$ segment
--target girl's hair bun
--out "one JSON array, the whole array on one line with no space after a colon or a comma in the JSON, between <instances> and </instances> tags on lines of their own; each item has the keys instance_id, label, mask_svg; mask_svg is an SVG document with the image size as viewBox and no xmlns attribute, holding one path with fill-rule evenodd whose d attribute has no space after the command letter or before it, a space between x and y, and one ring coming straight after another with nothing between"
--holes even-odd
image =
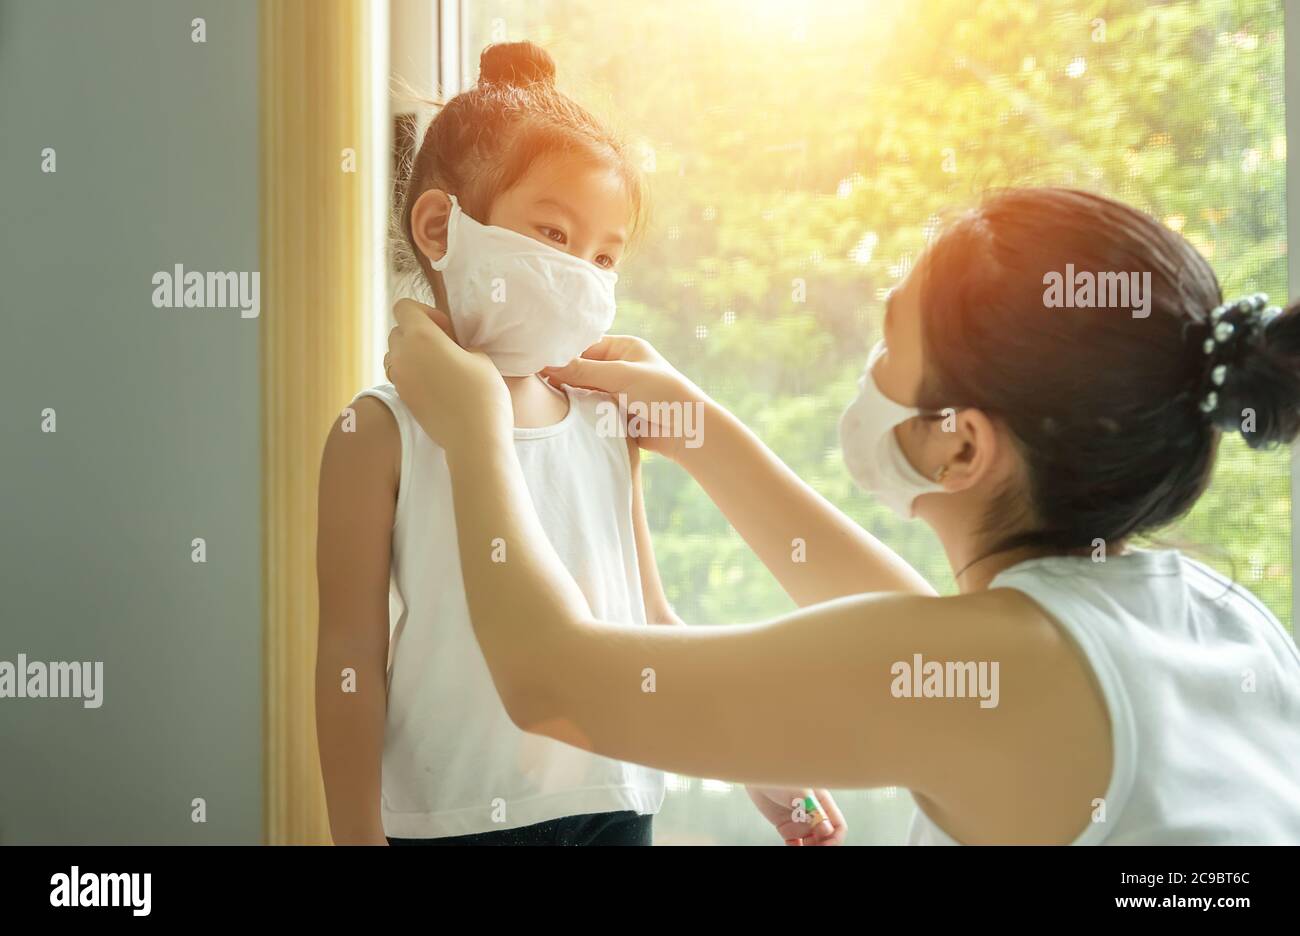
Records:
<instances>
[{"instance_id":1,"label":"girl's hair bun","mask_svg":"<svg viewBox=\"0 0 1300 936\"><path fill-rule=\"evenodd\" d=\"M519 87L526 87L537 83L553 84L556 71L555 62L543 48L529 41L509 43L498 43L487 46L481 54L479 84L495 84Z\"/></svg>"}]
</instances>

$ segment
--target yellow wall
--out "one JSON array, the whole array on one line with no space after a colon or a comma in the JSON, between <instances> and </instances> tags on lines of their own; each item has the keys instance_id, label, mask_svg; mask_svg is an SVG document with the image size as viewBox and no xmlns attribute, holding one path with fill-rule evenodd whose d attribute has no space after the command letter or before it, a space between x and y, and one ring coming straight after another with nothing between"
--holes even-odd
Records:
<instances>
[{"instance_id":1,"label":"yellow wall","mask_svg":"<svg viewBox=\"0 0 1300 936\"><path fill-rule=\"evenodd\" d=\"M264 587L264 830L267 843L321 843L329 840L315 731L313 695L317 616L315 557L317 478L322 445L332 421L364 382L369 324L375 312L375 283L382 280L376 247L383 233L375 200L384 187L375 185L376 173L384 173L388 158L375 134L375 82L384 80L374 58L374 0L262 0L260 16L261 252L262 292L261 339ZM355 151L356 172L345 171L347 148Z\"/></svg>"}]
</instances>

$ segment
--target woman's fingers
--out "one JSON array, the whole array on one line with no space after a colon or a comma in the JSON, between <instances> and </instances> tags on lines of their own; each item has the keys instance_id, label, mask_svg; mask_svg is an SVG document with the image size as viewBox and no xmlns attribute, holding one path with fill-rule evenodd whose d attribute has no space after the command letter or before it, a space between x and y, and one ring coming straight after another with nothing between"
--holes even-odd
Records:
<instances>
[{"instance_id":1,"label":"woman's fingers","mask_svg":"<svg viewBox=\"0 0 1300 936\"><path fill-rule=\"evenodd\" d=\"M393 314L396 324L389 334L388 345L391 363L399 363L403 357L402 349L409 339L422 335L435 340L435 347L445 347L441 343L445 340L455 341L449 317L441 311L413 300L401 299L393 306Z\"/></svg>"},{"instance_id":2,"label":"woman's fingers","mask_svg":"<svg viewBox=\"0 0 1300 936\"><path fill-rule=\"evenodd\" d=\"M447 335L454 340L456 340L453 324L448 314L439 309L429 306L422 306L428 318L432 321Z\"/></svg>"},{"instance_id":3,"label":"woman's fingers","mask_svg":"<svg viewBox=\"0 0 1300 936\"><path fill-rule=\"evenodd\" d=\"M608 360L617 358L615 340L617 336L606 335L582 352L581 358L592 360Z\"/></svg>"},{"instance_id":4,"label":"woman's fingers","mask_svg":"<svg viewBox=\"0 0 1300 936\"><path fill-rule=\"evenodd\" d=\"M839 845L845 842L847 831L847 825L843 815L828 790L822 789L816 789L814 795L826 817L826 821L822 822L815 828L809 844L826 845Z\"/></svg>"},{"instance_id":5,"label":"woman's fingers","mask_svg":"<svg viewBox=\"0 0 1300 936\"><path fill-rule=\"evenodd\" d=\"M400 299L394 304L393 315L397 325L394 331L400 332L404 329L418 327L428 320L437 321L431 313L442 314L437 310L411 299Z\"/></svg>"},{"instance_id":6,"label":"woman's fingers","mask_svg":"<svg viewBox=\"0 0 1300 936\"><path fill-rule=\"evenodd\" d=\"M582 352L581 359L612 361L616 360L633 361L643 361L650 358L650 346L644 340L634 336L618 335L607 335Z\"/></svg>"},{"instance_id":7,"label":"woman's fingers","mask_svg":"<svg viewBox=\"0 0 1300 936\"><path fill-rule=\"evenodd\" d=\"M389 334L388 376L426 434L449 451L457 445L473 445L482 442L486 433L508 432L512 419L510 399L501 375L489 358L481 352L463 350L450 336L447 317L437 310L416 301L403 299L394 304L393 314L397 324ZM457 399L457 406L445 405L452 397Z\"/></svg>"},{"instance_id":8,"label":"woman's fingers","mask_svg":"<svg viewBox=\"0 0 1300 936\"><path fill-rule=\"evenodd\" d=\"M402 299L393 306L393 315L397 324L390 330L388 338L388 352L385 356L385 375L401 392L415 374L428 377L430 368L440 368L448 363L449 338L447 317L437 310L413 300Z\"/></svg>"},{"instance_id":9,"label":"woman's fingers","mask_svg":"<svg viewBox=\"0 0 1300 936\"><path fill-rule=\"evenodd\" d=\"M456 340L453 324L448 314L437 308L409 299L401 299L393 306L393 315L397 324L389 333L389 348L393 347L395 337L400 338L404 333L404 328L420 327L422 319L431 322L452 340Z\"/></svg>"},{"instance_id":10,"label":"woman's fingers","mask_svg":"<svg viewBox=\"0 0 1300 936\"><path fill-rule=\"evenodd\" d=\"M578 358L561 367L545 369L542 373L548 379L577 387L615 393L626 389L632 375L626 362L619 360L596 360L584 358Z\"/></svg>"}]
</instances>

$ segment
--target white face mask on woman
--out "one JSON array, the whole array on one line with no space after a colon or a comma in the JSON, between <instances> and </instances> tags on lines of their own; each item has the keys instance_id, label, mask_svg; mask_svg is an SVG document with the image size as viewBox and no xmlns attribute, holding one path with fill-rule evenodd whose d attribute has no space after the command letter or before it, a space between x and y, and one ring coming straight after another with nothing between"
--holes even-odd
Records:
<instances>
[{"instance_id":1,"label":"white face mask on woman","mask_svg":"<svg viewBox=\"0 0 1300 936\"><path fill-rule=\"evenodd\" d=\"M445 254L430 265L442 274L450 307L448 311L460 345L484 350L504 376L526 376L549 366L563 366L601 338L614 322L617 274L507 228L480 224L462 211L456 198L452 195Z\"/></svg>"},{"instance_id":2,"label":"white face mask on woman","mask_svg":"<svg viewBox=\"0 0 1300 936\"><path fill-rule=\"evenodd\" d=\"M864 374L859 381L859 393L845 411L840 421L839 432L844 461L853 479L859 486L875 495L903 519L912 518L914 499L923 494L944 491L943 487L915 470L903 452L894 433L894 427L914 417L923 415L921 410L896 403L881 392L872 374L873 367L886 349L882 340L871 350Z\"/></svg>"}]
</instances>

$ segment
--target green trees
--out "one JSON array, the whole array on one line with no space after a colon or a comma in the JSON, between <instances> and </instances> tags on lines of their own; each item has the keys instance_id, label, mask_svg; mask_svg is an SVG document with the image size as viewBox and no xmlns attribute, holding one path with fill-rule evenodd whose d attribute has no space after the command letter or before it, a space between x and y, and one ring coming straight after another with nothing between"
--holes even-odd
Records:
<instances>
[{"instance_id":1,"label":"green trees","mask_svg":"<svg viewBox=\"0 0 1300 936\"><path fill-rule=\"evenodd\" d=\"M1279 302L1286 295L1281 4L1265 0L857 0L798 4L767 0L546 0L477 0L468 6L467 61L489 42L528 38L546 45L558 61L560 83L624 129L642 148L652 194L652 225L621 273L619 331L641 334L752 426L796 471L946 589L952 580L935 538L919 523L904 523L852 486L839 458L836 426L878 331L882 295L908 268L946 213L969 204L986 188L1019 184L1070 184L1111 194L1150 212L1186 235L1212 261L1228 298L1262 289ZM682 617L693 624L761 620L790 604L710 503L676 467L651 457L646 464L647 505L664 585ZM1285 623L1290 621L1290 501L1287 453L1260 455L1225 437L1213 487L1185 522L1164 533L1254 590ZM741 798L681 777L659 828L661 840L769 842L772 836ZM840 795L856 841L898 841L911 806L906 796L887 790Z\"/></svg>"},{"instance_id":2,"label":"green trees","mask_svg":"<svg viewBox=\"0 0 1300 936\"><path fill-rule=\"evenodd\" d=\"M946 212L970 203L987 187L1033 183L1074 184L1121 197L1182 231L1214 263L1229 297L1256 289L1285 296L1281 5L1261 0L1156 3L933 0L810 4L804 13L775 2L616 3L576 0L537 4L509 1L470 5L469 52L496 38L530 38L547 45L559 63L560 82L611 119L642 147L653 195L651 228L622 275L618 329L642 334L758 431L797 471L943 585L951 580L936 543L918 524L903 524L851 486L837 456L836 423L878 329L881 294L906 271ZM704 497L672 466L649 459L647 501L666 588L684 618L697 623L749 620L780 612L789 603ZM1289 622L1289 488L1286 453L1258 456L1228 437L1212 491L1171 537L1238 577Z\"/></svg>"}]
</instances>

